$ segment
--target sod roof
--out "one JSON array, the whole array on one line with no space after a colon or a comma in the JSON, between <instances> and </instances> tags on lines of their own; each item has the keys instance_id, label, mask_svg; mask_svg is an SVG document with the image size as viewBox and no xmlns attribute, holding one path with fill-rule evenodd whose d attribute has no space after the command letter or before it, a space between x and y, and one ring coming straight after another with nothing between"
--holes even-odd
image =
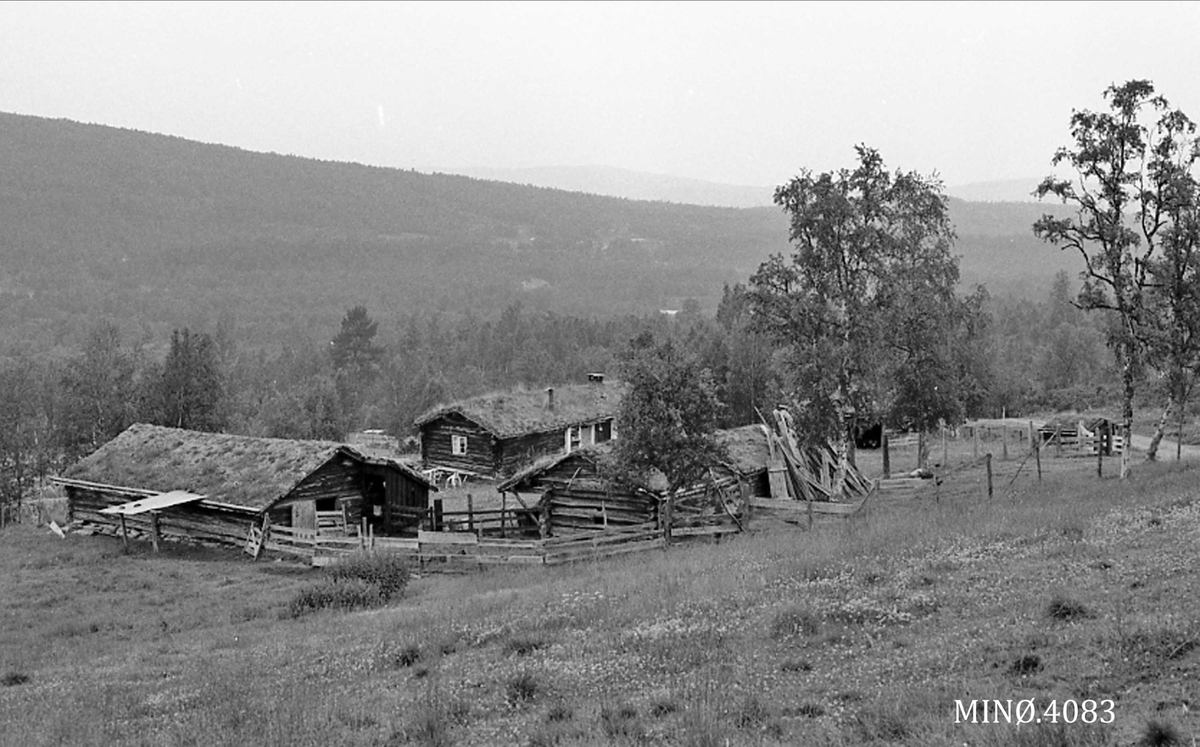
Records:
<instances>
[{"instance_id":1,"label":"sod roof","mask_svg":"<svg viewBox=\"0 0 1200 747\"><path fill-rule=\"evenodd\" d=\"M210 500L260 510L286 495L311 473L339 453L361 462L393 468L426 485L428 481L412 469L395 461L366 455L347 445L326 441L274 439L200 432L136 423L69 469L64 477L116 486L154 490L161 492L180 490L202 495Z\"/></svg>"},{"instance_id":2,"label":"sod roof","mask_svg":"<svg viewBox=\"0 0 1200 747\"><path fill-rule=\"evenodd\" d=\"M420 427L451 414L458 414L477 424L498 438L509 438L523 435L564 429L569 426L606 420L615 416L625 390L620 382L576 384L554 387L554 406L549 408L547 391L543 390L517 390L491 393L435 407L414 421L415 426Z\"/></svg>"}]
</instances>

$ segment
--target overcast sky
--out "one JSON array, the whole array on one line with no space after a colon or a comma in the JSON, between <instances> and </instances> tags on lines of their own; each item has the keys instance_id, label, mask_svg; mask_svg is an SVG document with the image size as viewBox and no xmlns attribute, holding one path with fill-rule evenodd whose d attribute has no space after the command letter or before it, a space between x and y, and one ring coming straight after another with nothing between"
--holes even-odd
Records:
<instances>
[{"instance_id":1,"label":"overcast sky","mask_svg":"<svg viewBox=\"0 0 1200 747\"><path fill-rule=\"evenodd\" d=\"M738 184L774 186L806 166L819 171L849 165L859 141L880 149L888 166L940 174L948 185L1043 175L1055 147L1065 143L1071 108L1099 108L1106 85L1146 77L1176 105L1200 119L1200 4L1101 3L867 4L738 3L152 4L0 3L0 110L114 125L259 150L418 169L574 165L603 165Z\"/></svg>"}]
</instances>

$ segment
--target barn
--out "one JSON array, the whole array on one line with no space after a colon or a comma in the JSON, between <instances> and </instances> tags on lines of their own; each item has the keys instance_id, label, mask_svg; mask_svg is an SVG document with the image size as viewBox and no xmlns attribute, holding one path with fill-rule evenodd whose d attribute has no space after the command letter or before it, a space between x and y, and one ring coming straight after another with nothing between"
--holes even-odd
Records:
<instances>
[{"instance_id":1,"label":"barn","mask_svg":"<svg viewBox=\"0 0 1200 747\"><path fill-rule=\"evenodd\" d=\"M492 477L511 474L544 456L562 454L617 438L613 423L624 392L623 384L604 381L603 375L589 375L589 383L560 386L543 390L521 390L492 393L438 406L417 419L414 424L420 431L422 460L427 471L437 469L475 476Z\"/></svg>"},{"instance_id":2,"label":"barn","mask_svg":"<svg viewBox=\"0 0 1200 747\"><path fill-rule=\"evenodd\" d=\"M397 535L415 531L428 505L429 490L437 490L421 474L395 460L366 454L350 446L334 442L258 438L135 424L54 480L66 490L72 520L114 529L122 518L103 509L173 493L169 505L151 515L138 514L125 517L132 528L146 530L153 521L164 538L203 540L235 545L245 542L251 526L269 523L309 530L321 528L353 532L364 521L376 535Z\"/></svg>"}]
</instances>

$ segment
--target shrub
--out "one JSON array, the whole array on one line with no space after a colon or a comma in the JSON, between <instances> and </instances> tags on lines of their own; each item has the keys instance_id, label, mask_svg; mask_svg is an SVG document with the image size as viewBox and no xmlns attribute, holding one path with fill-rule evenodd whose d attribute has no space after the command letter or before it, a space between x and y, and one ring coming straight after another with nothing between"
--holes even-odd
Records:
<instances>
[{"instance_id":1,"label":"shrub","mask_svg":"<svg viewBox=\"0 0 1200 747\"><path fill-rule=\"evenodd\" d=\"M325 579L302 588L290 602L289 608L293 617L298 617L309 612L326 609L339 610L343 611L378 606L384 602L377 586L361 580L341 580Z\"/></svg>"},{"instance_id":2,"label":"shrub","mask_svg":"<svg viewBox=\"0 0 1200 747\"><path fill-rule=\"evenodd\" d=\"M630 704L621 704L617 706L603 706L600 713L601 726L604 733L610 740L625 739L640 740L644 735L644 730L638 719L638 710Z\"/></svg>"},{"instance_id":3,"label":"shrub","mask_svg":"<svg viewBox=\"0 0 1200 747\"><path fill-rule=\"evenodd\" d=\"M401 556L394 553L380 552L357 553L340 560L329 569L329 578L335 581L343 581L360 580L377 587L379 595L384 602L401 593L407 585L411 575L407 561Z\"/></svg>"},{"instance_id":4,"label":"shrub","mask_svg":"<svg viewBox=\"0 0 1200 747\"><path fill-rule=\"evenodd\" d=\"M1009 669L1010 673L1018 675L1028 675L1038 672L1043 667L1039 656L1035 654L1027 654L1013 661Z\"/></svg>"},{"instance_id":5,"label":"shrub","mask_svg":"<svg viewBox=\"0 0 1200 747\"><path fill-rule=\"evenodd\" d=\"M574 717L574 711L570 706L562 702L558 702L551 706L546 715L547 722L555 723L569 721Z\"/></svg>"},{"instance_id":6,"label":"shrub","mask_svg":"<svg viewBox=\"0 0 1200 747\"><path fill-rule=\"evenodd\" d=\"M30 677L26 674L18 672L7 672L0 680L0 685L7 686L15 686L25 684L30 681Z\"/></svg>"},{"instance_id":7,"label":"shrub","mask_svg":"<svg viewBox=\"0 0 1200 747\"><path fill-rule=\"evenodd\" d=\"M349 610L381 606L404 589L410 577L407 562L398 555L386 553L360 553L340 560L329 568L325 578L302 588L290 603L289 609L293 618L320 609Z\"/></svg>"},{"instance_id":8,"label":"shrub","mask_svg":"<svg viewBox=\"0 0 1200 747\"><path fill-rule=\"evenodd\" d=\"M516 706L533 700L541 690L540 686L535 676L527 671L522 671L510 678L506 684L505 691L506 700L510 706Z\"/></svg>"},{"instance_id":9,"label":"shrub","mask_svg":"<svg viewBox=\"0 0 1200 747\"><path fill-rule=\"evenodd\" d=\"M528 655L543 647L545 643L542 639L531 637L513 637L506 642L503 649L508 653L513 653L522 656Z\"/></svg>"},{"instance_id":10,"label":"shrub","mask_svg":"<svg viewBox=\"0 0 1200 747\"><path fill-rule=\"evenodd\" d=\"M769 708L756 695L748 695L740 704L734 714L734 722L738 728L743 729L756 728L762 726L770 716Z\"/></svg>"},{"instance_id":11,"label":"shrub","mask_svg":"<svg viewBox=\"0 0 1200 747\"><path fill-rule=\"evenodd\" d=\"M1150 719L1143 729L1142 737L1138 744L1148 747L1166 747L1173 745L1183 744L1183 740L1176 728L1171 723Z\"/></svg>"},{"instance_id":12,"label":"shrub","mask_svg":"<svg viewBox=\"0 0 1200 747\"><path fill-rule=\"evenodd\" d=\"M1055 620L1066 621L1088 617L1090 614L1085 605L1061 594L1055 594L1047 608L1047 615Z\"/></svg>"}]
</instances>

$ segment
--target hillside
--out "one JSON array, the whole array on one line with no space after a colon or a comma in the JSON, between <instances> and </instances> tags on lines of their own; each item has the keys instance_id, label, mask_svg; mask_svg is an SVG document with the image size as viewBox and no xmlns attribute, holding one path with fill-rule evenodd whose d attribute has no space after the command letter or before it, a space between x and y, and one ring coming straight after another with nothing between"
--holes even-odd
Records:
<instances>
[{"instance_id":1,"label":"hillside","mask_svg":"<svg viewBox=\"0 0 1200 747\"><path fill-rule=\"evenodd\" d=\"M409 312L492 315L513 302L586 317L677 308L691 296L711 311L725 283L744 281L769 254L786 249L787 222L776 208L737 209L637 201L467 178L266 154L116 128L0 113L0 326L7 340L28 342L37 349L73 344L87 320L106 315L161 341L173 325L211 326L222 311L235 311L240 335L257 344L287 335L325 335L350 305L365 303L384 324ZM1026 288L1037 295L1060 259L1027 233L1038 206L955 203L965 280L1003 291Z\"/></svg>"},{"instance_id":2,"label":"hillside","mask_svg":"<svg viewBox=\"0 0 1200 747\"><path fill-rule=\"evenodd\" d=\"M596 562L451 575L424 573L392 605L373 611L291 616L291 602L320 583L321 573L295 564L167 543L159 556L139 541L127 555L116 538L70 534L61 541L44 528L14 524L0 535L0 720L0 745L214 745L853 745L1073 747L1193 743L1200 729L1195 707L1200 654L1194 541L1200 528L1194 466L1146 465L1134 484L1094 478L1091 461L1048 459L1043 483L1027 469L1010 494L983 499L978 468L944 485L935 501L932 485L911 496L884 492L864 516L801 528L765 528L716 543L696 543ZM1033 700L1037 724L955 718L975 700ZM1002 482L1017 467L1014 460L997 462Z\"/></svg>"}]
</instances>

